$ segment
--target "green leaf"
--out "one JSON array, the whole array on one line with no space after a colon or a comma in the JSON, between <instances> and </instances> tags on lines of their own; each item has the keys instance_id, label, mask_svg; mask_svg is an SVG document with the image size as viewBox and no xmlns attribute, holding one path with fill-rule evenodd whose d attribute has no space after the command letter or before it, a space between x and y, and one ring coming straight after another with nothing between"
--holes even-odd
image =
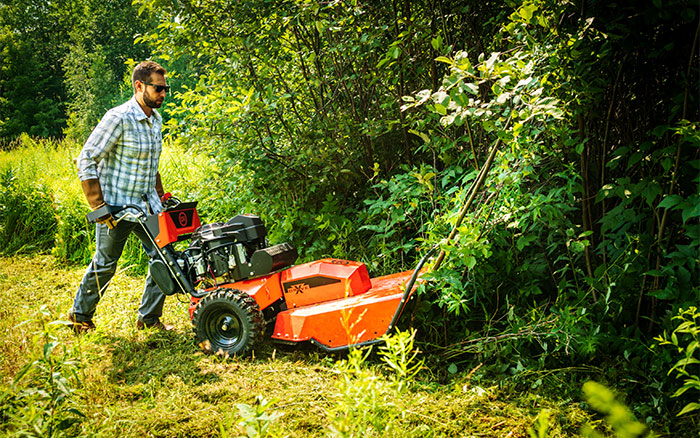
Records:
<instances>
[{"instance_id":1,"label":"green leaf","mask_svg":"<svg viewBox=\"0 0 700 438\"><path fill-rule=\"evenodd\" d=\"M516 242L516 247L518 251L522 251L525 247L529 246L529 244L537 238L537 236L533 234L527 234L529 235L524 235L518 238Z\"/></svg>"},{"instance_id":2,"label":"green leaf","mask_svg":"<svg viewBox=\"0 0 700 438\"><path fill-rule=\"evenodd\" d=\"M578 241L572 241L571 244L571 248L574 253L580 253L584 251L585 250L585 246L582 242Z\"/></svg>"},{"instance_id":3,"label":"green leaf","mask_svg":"<svg viewBox=\"0 0 700 438\"><path fill-rule=\"evenodd\" d=\"M680 416L696 410L700 409L700 403L688 403L676 416Z\"/></svg>"},{"instance_id":4,"label":"green leaf","mask_svg":"<svg viewBox=\"0 0 700 438\"><path fill-rule=\"evenodd\" d=\"M468 92L475 95L478 95L479 91L479 86L473 83L464 83L463 85L463 89Z\"/></svg>"},{"instance_id":5,"label":"green leaf","mask_svg":"<svg viewBox=\"0 0 700 438\"><path fill-rule=\"evenodd\" d=\"M660 185L656 182L652 182L646 186L642 192L642 195L645 199L647 205L651 206L656 198L662 193L662 189Z\"/></svg>"},{"instance_id":6,"label":"green leaf","mask_svg":"<svg viewBox=\"0 0 700 438\"><path fill-rule=\"evenodd\" d=\"M661 160L661 164L664 170L667 172L670 170L673 164L672 160L669 158L663 158L665 159Z\"/></svg>"},{"instance_id":7,"label":"green leaf","mask_svg":"<svg viewBox=\"0 0 700 438\"><path fill-rule=\"evenodd\" d=\"M671 128L667 125L658 125L660 126L656 126L652 131L652 134L658 138L664 137L665 133ZM657 0L655 1L659 1L661 0Z\"/></svg>"},{"instance_id":8,"label":"green leaf","mask_svg":"<svg viewBox=\"0 0 700 438\"><path fill-rule=\"evenodd\" d=\"M666 288L668 289L661 289L654 291L648 293L648 295L654 297L658 299L665 300L673 299L677 298L678 294L678 290L672 289Z\"/></svg>"},{"instance_id":9,"label":"green leaf","mask_svg":"<svg viewBox=\"0 0 700 438\"><path fill-rule=\"evenodd\" d=\"M665 209L671 208L679 204L683 199L683 197L679 195L671 195L669 196L665 196L662 200L658 205L658 207L663 208L667 208Z\"/></svg>"},{"instance_id":10,"label":"green leaf","mask_svg":"<svg viewBox=\"0 0 700 438\"><path fill-rule=\"evenodd\" d=\"M689 365L696 364L700 363L700 360L696 359L692 357L688 357L682 359L677 362L676 361L675 367L678 368L683 368Z\"/></svg>"},{"instance_id":11,"label":"green leaf","mask_svg":"<svg viewBox=\"0 0 700 438\"><path fill-rule=\"evenodd\" d=\"M468 268L468 269L472 269L476 264L477 261L476 258L473 256L470 255L465 258L465 262Z\"/></svg>"},{"instance_id":12,"label":"green leaf","mask_svg":"<svg viewBox=\"0 0 700 438\"><path fill-rule=\"evenodd\" d=\"M700 216L700 203L696 198L695 202L684 202L682 205L682 219L684 224L686 224L688 220L696 217Z\"/></svg>"},{"instance_id":13,"label":"green leaf","mask_svg":"<svg viewBox=\"0 0 700 438\"><path fill-rule=\"evenodd\" d=\"M518 14L526 21L530 21L532 17L534 12L539 8L536 4L527 4L523 6L518 10Z\"/></svg>"}]
</instances>

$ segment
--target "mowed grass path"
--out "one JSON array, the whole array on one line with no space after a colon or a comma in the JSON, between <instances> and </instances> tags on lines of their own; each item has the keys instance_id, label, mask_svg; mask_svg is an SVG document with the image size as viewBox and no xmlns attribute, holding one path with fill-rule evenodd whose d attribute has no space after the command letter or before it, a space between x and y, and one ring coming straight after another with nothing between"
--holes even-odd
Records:
<instances>
[{"instance_id":1,"label":"mowed grass path","mask_svg":"<svg viewBox=\"0 0 700 438\"><path fill-rule=\"evenodd\" d=\"M245 436L245 429L237 424L241 420L237 404L255 405L256 395L274 401L269 411L283 414L269 425L270 436L310 437L332 435L330 426L338 414L353 408L348 386L338 385L342 380L337 363L343 356L331 356L311 348L281 348L270 343L257 351L254 357L225 359L203 355L195 343L184 298L168 297L163 320L176 326L173 332L137 331L135 325L143 278L117 273L100 305L95 320L97 331L78 338L65 326L56 327L57 338L81 364L80 380L72 383L76 390L71 402L87 417L70 431L72 436L143 437ZM386 382L388 378L379 361L372 357L364 365L376 379L372 416L391 418L385 432L368 431L358 436L428 437L433 436L529 437L528 429L544 409L549 411L548 437L575 436L583 423L592 421L578 400L533 392L521 392L466 372L457 375L447 384L437 382L429 366L407 390L395 391ZM59 266L53 256L0 258L0 323L3 331L0 340L0 393L5 390L21 367L39 356L43 343L38 315L40 307L45 305L53 319L65 319L84 268ZM0 423L0 433L7 432Z\"/></svg>"}]
</instances>

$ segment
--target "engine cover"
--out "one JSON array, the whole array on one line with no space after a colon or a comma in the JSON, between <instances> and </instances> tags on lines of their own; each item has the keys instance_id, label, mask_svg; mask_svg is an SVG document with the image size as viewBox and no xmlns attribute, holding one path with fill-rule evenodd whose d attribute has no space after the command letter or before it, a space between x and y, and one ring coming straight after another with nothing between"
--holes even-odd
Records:
<instances>
[{"instance_id":1,"label":"engine cover","mask_svg":"<svg viewBox=\"0 0 700 438\"><path fill-rule=\"evenodd\" d=\"M292 265L298 256L296 249L288 243L267 247L267 231L261 219L257 216L245 214L236 216L224 223L214 223L201 226L193 233L190 247L185 251L188 266L191 266L194 273L193 283L199 283L205 281L215 284L225 281L236 281L267 274L273 271Z\"/></svg>"}]
</instances>

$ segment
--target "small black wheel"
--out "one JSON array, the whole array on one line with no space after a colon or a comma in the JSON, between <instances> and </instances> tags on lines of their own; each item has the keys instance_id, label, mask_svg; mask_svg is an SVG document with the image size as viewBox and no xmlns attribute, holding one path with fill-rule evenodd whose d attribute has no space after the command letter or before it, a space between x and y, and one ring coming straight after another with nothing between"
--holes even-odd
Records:
<instances>
[{"instance_id":1,"label":"small black wheel","mask_svg":"<svg viewBox=\"0 0 700 438\"><path fill-rule=\"evenodd\" d=\"M195 309L192 320L196 333L198 343L205 353L212 353L224 356L244 355L250 352L252 348L262 340L265 328L265 323L263 315L256 301L246 293L239 290L222 288L210 293L201 299Z\"/></svg>"}]
</instances>

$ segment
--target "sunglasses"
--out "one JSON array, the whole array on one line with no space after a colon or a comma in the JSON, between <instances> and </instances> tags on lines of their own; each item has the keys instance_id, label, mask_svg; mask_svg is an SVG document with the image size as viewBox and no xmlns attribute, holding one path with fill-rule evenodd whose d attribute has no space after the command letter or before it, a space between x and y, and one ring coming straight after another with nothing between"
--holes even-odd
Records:
<instances>
[{"instance_id":1,"label":"sunglasses","mask_svg":"<svg viewBox=\"0 0 700 438\"><path fill-rule=\"evenodd\" d=\"M143 84L152 86L158 94L165 90L167 92L166 93L170 91L170 86L166 85L158 85L150 83L145 81L141 81Z\"/></svg>"}]
</instances>

